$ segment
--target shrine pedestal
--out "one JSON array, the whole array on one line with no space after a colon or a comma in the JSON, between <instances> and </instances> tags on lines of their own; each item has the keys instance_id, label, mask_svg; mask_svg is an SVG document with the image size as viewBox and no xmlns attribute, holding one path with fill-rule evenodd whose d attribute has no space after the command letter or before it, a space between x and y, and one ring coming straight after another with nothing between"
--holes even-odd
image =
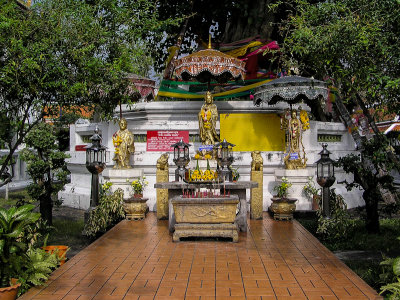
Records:
<instances>
[{"instance_id":1,"label":"shrine pedestal","mask_svg":"<svg viewBox=\"0 0 400 300\"><path fill-rule=\"evenodd\" d=\"M124 199L129 199L132 192L131 182L134 180L139 178L143 176L143 169L112 169L106 168L102 173L104 180L112 183L111 192L113 192L119 188L123 189L124 195Z\"/></svg>"},{"instance_id":2,"label":"shrine pedestal","mask_svg":"<svg viewBox=\"0 0 400 300\"><path fill-rule=\"evenodd\" d=\"M251 171L251 181L257 182L258 183L258 187L251 189L250 208L250 218L253 219L262 219L263 217L263 171Z\"/></svg>"},{"instance_id":3,"label":"shrine pedestal","mask_svg":"<svg viewBox=\"0 0 400 300\"><path fill-rule=\"evenodd\" d=\"M156 201L157 211L157 219L168 219L168 189L165 189L157 188L157 197ZM169 180L169 173L168 169L166 170L161 170L157 169L156 172L156 182L159 183L164 182L168 182Z\"/></svg>"},{"instance_id":4,"label":"shrine pedestal","mask_svg":"<svg viewBox=\"0 0 400 300\"><path fill-rule=\"evenodd\" d=\"M171 200L175 215L176 220L175 229L173 236L173 241L178 241L183 237L227 237L232 238L233 242L238 242L238 229L235 223L236 214L239 198L236 194L231 196L207 198L186 198L179 196Z\"/></svg>"}]
</instances>

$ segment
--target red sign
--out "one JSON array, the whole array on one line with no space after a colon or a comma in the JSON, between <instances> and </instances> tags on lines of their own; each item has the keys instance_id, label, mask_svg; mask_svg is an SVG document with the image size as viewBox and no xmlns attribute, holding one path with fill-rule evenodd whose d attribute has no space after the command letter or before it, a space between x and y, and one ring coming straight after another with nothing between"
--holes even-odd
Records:
<instances>
[{"instance_id":1,"label":"red sign","mask_svg":"<svg viewBox=\"0 0 400 300\"><path fill-rule=\"evenodd\" d=\"M89 145L84 144L86 145L76 145L75 147L75 151L86 151L86 147Z\"/></svg>"},{"instance_id":2,"label":"red sign","mask_svg":"<svg viewBox=\"0 0 400 300\"><path fill-rule=\"evenodd\" d=\"M147 131L147 151L171 152L172 152L174 148L170 146L177 142L179 142L182 138L185 143L189 143L189 131Z\"/></svg>"}]
</instances>

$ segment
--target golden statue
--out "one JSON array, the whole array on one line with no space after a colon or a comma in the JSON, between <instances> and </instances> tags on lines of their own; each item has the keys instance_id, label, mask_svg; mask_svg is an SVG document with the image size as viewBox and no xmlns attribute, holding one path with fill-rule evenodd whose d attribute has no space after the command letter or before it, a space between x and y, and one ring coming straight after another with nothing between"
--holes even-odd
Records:
<instances>
[{"instance_id":1,"label":"golden statue","mask_svg":"<svg viewBox=\"0 0 400 300\"><path fill-rule=\"evenodd\" d=\"M113 159L115 163L114 169L127 169L131 168L130 163L130 154L133 154L135 150L134 143L134 137L132 133L127 129L127 122L125 118L122 118L119 123L120 128L113 136L113 142L115 149L115 154Z\"/></svg>"},{"instance_id":2,"label":"golden statue","mask_svg":"<svg viewBox=\"0 0 400 300\"><path fill-rule=\"evenodd\" d=\"M218 115L217 106L213 102L213 96L209 90L205 95L205 102L202 106L200 111L198 115L200 135L200 139L203 145L212 145L219 142L219 137L216 131L216 124L218 119Z\"/></svg>"},{"instance_id":3,"label":"golden statue","mask_svg":"<svg viewBox=\"0 0 400 300\"><path fill-rule=\"evenodd\" d=\"M169 153L166 152L161 155L157 161L156 166L156 168L157 170L168 171L169 167L168 161L169 157Z\"/></svg>"},{"instance_id":4,"label":"golden statue","mask_svg":"<svg viewBox=\"0 0 400 300\"><path fill-rule=\"evenodd\" d=\"M297 111L293 109L289 115L287 110L285 115L281 116L281 129L286 131L286 152L287 154L284 158L284 162L287 169L302 169L306 167L306 160L304 146L302 142L302 132L309 129L309 121L308 117L307 112L299 107L300 113L300 120L297 116Z\"/></svg>"},{"instance_id":5,"label":"golden statue","mask_svg":"<svg viewBox=\"0 0 400 300\"><path fill-rule=\"evenodd\" d=\"M253 151L251 154L252 159L251 166L251 171L263 171L263 159L260 151Z\"/></svg>"}]
</instances>

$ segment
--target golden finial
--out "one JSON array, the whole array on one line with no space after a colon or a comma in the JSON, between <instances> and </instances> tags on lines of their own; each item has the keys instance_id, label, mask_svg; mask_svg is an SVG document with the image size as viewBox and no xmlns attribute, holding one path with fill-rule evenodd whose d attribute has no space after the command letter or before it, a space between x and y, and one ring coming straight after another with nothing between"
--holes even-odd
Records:
<instances>
[{"instance_id":1,"label":"golden finial","mask_svg":"<svg viewBox=\"0 0 400 300\"><path fill-rule=\"evenodd\" d=\"M211 34L209 34L209 38L208 49L212 49L211 42Z\"/></svg>"},{"instance_id":2,"label":"golden finial","mask_svg":"<svg viewBox=\"0 0 400 300\"><path fill-rule=\"evenodd\" d=\"M31 7L31 0L28 0L27 3L27 7Z\"/></svg>"}]
</instances>

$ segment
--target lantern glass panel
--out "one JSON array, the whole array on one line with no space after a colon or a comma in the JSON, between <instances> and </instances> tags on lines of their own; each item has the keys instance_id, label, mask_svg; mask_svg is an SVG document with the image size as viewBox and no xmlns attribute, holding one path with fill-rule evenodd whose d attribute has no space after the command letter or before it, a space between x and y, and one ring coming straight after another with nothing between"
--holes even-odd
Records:
<instances>
[{"instance_id":1,"label":"lantern glass panel","mask_svg":"<svg viewBox=\"0 0 400 300\"><path fill-rule=\"evenodd\" d=\"M322 163L318 163L317 166L317 177L319 177L319 178L323 177L323 169L322 165L323 167Z\"/></svg>"},{"instance_id":2,"label":"lantern glass panel","mask_svg":"<svg viewBox=\"0 0 400 300\"><path fill-rule=\"evenodd\" d=\"M227 150L229 149L225 148L222 148L222 158L224 159L228 157L228 155Z\"/></svg>"},{"instance_id":3,"label":"lantern glass panel","mask_svg":"<svg viewBox=\"0 0 400 300\"><path fill-rule=\"evenodd\" d=\"M325 178L329 177L330 171L330 164L328 163L324 163L323 166L323 175Z\"/></svg>"},{"instance_id":4,"label":"lantern glass panel","mask_svg":"<svg viewBox=\"0 0 400 300\"><path fill-rule=\"evenodd\" d=\"M188 153L189 152L188 149L189 151L188 147L184 147L184 157L187 158L189 156Z\"/></svg>"}]
</instances>

